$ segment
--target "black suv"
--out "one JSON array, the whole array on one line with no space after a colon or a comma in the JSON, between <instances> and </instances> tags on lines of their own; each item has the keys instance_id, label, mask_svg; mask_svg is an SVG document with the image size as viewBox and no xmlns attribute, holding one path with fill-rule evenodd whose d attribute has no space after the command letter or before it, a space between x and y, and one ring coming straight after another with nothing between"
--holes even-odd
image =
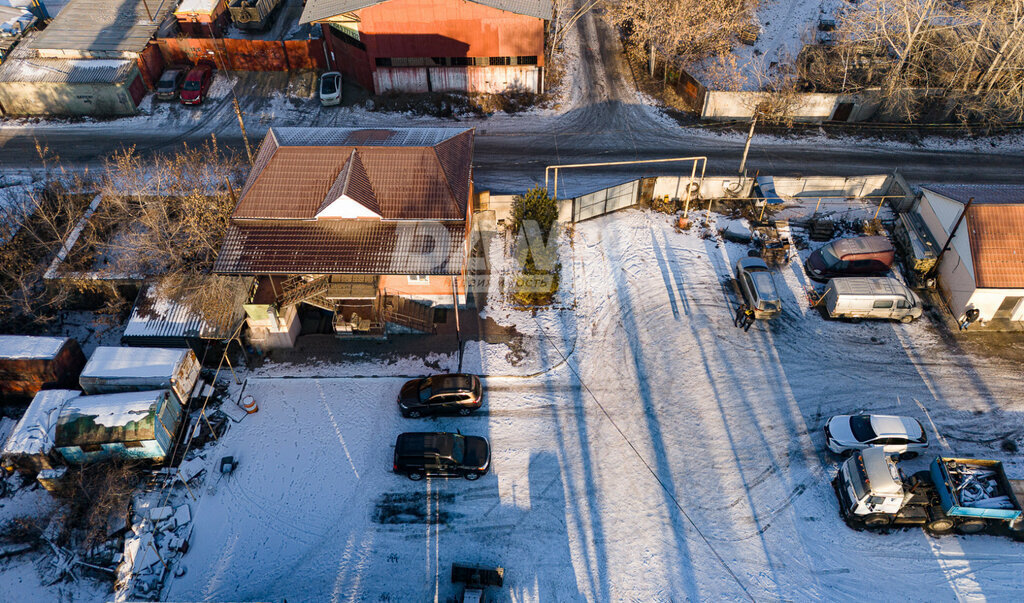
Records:
<instances>
[{"instance_id":1,"label":"black suv","mask_svg":"<svg viewBox=\"0 0 1024 603\"><path fill-rule=\"evenodd\" d=\"M398 407L403 416L413 418L425 415L442 414L451 414L468 415L482 405L482 387L478 376L463 374L441 374L410 381L403 385L398 398Z\"/></svg>"},{"instance_id":2,"label":"black suv","mask_svg":"<svg viewBox=\"0 0 1024 603\"><path fill-rule=\"evenodd\" d=\"M397 473L406 475L412 480L416 481L428 476L449 477L463 476L468 480L475 480L487 473L489 466L489 445L486 438L441 432L434 433L420 432L411 432L399 435L395 446L393 470Z\"/></svg>"}]
</instances>

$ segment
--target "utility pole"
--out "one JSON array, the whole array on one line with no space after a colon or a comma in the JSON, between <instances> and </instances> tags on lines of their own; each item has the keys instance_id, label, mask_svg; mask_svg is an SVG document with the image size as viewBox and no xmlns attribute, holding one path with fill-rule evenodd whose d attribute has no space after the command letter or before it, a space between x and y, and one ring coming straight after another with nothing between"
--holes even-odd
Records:
<instances>
[{"instance_id":1,"label":"utility pole","mask_svg":"<svg viewBox=\"0 0 1024 603\"><path fill-rule=\"evenodd\" d=\"M242 114L235 90L234 84L232 84L231 89L233 107L238 120L248 160L251 165L255 163L247 135ZM227 64L225 59L220 52L212 23L208 23L208 27L210 31L212 44L215 50L210 52L220 61L220 69L224 72L226 77L231 77L227 75Z\"/></svg>"},{"instance_id":2,"label":"utility pole","mask_svg":"<svg viewBox=\"0 0 1024 603\"><path fill-rule=\"evenodd\" d=\"M745 176L745 166L751 142L759 115L759 111L755 111L745 144L740 166L738 172L741 176Z\"/></svg>"}]
</instances>

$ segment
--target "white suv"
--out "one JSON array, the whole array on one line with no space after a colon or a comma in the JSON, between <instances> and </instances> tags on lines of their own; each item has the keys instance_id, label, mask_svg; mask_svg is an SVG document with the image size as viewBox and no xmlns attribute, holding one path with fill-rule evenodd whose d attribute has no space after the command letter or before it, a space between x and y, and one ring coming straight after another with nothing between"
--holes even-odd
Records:
<instances>
[{"instance_id":1,"label":"white suv","mask_svg":"<svg viewBox=\"0 0 1024 603\"><path fill-rule=\"evenodd\" d=\"M915 457L928 446L927 436L920 422L913 418L887 415L839 415L831 418L827 421L824 429L828 448L836 454L842 454L875 446L880 447L888 454L898 454L905 459Z\"/></svg>"}]
</instances>

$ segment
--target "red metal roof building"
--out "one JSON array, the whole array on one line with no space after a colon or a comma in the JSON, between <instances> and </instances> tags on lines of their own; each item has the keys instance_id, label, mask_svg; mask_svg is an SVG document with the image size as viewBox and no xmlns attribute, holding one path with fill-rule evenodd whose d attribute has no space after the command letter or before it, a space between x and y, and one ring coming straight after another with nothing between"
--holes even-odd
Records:
<instances>
[{"instance_id":1,"label":"red metal roof building","mask_svg":"<svg viewBox=\"0 0 1024 603\"><path fill-rule=\"evenodd\" d=\"M502 92L510 88L543 93L545 28L553 13L551 0L307 0L300 22L320 24L331 55L330 65L377 94L391 91L404 92L459 91L480 92Z\"/></svg>"},{"instance_id":2,"label":"red metal roof building","mask_svg":"<svg viewBox=\"0 0 1024 603\"><path fill-rule=\"evenodd\" d=\"M264 140L241 194L214 268L219 274L260 276L247 306L251 331L283 329L291 334L266 347L293 341L297 307L303 304L334 313L333 328L337 333L381 335L400 328L431 332L434 305L453 305L453 298L464 298L464 274L471 210L473 130L452 128L364 129L272 128ZM273 331L262 334L274 341Z\"/></svg>"}]
</instances>

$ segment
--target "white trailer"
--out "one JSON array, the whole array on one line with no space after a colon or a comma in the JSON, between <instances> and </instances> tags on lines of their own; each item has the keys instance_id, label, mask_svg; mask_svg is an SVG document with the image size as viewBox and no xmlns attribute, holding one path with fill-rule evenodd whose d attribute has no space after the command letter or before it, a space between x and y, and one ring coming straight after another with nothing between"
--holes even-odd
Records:
<instances>
[{"instance_id":1,"label":"white trailer","mask_svg":"<svg viewBox=\"0 0 1024 603\"><path fill-rule=\"evenodd\" d=\"M187 405L200 373L200 364L194 352L190 349L156 348L137 348L101 346L95 350L80 375L80 385L87 394L103 394L164 389L170 389L182 407Z\"/></svg>"},{"instance_id":2,"label":"white trailer","mask_svg":"<svg viewBox=\"0 0 1024 603\"><path fill-rule=\"evenodd\" d=\"M898 280L887 277L845 277L829 279L824 296L824 307L830 317L859 320L864 318L897 320L908 323L921 316L924 310L920 298L909 288Z\"/></svg>"}]
</instances>

